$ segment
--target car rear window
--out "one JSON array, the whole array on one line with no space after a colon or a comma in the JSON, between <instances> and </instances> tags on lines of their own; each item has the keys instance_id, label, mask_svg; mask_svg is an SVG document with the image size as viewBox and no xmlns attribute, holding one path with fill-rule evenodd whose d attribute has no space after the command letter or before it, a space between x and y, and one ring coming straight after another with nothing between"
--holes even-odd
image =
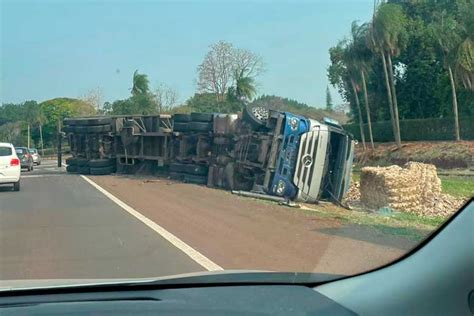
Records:
<instances>
[{"instance_id":1,"label":"car rear window","mask_svg":"<svg viewBox=\"0 0 474 316\"><path fill-rule=\"evenodd\" d=\"M16 148L16 150L15 150L17 154L21 154L25 153L25 150L21 148Z\"/></svg>"},{"instance_id":2,"label":"car rear window","mask_svg":"<svg viewBox=\"0 0 474 316\"><path fill-rule=\"evenodd\" d=\"M12 151L11 147L1 147L0 145L0 156L8 156L12 155Z\"/></svg>"}]
</instances>

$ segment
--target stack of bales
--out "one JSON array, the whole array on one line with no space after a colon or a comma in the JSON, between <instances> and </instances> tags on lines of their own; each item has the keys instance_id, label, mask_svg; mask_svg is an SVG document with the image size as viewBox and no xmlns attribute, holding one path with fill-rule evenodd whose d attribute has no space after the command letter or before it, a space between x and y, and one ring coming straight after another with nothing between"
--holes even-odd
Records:
<instances>
[{"instance_id":1,"label":"stack of bales","mask_svg":"<svg viewBox=\"0 0 474 316\"><path fill-rule=\"evenodd\" d=\"M437 175L436 168L434 165L415 162L408 162L403 168L398 166L380 167L366 167L362 169L360 186L361 200L362 204L368 208L373 209L378 209L382 207L389 207L395 210L407 212L422 215L445 215L443 214L434 214L439 206L438 204L443 197L441 193L441 182Z\"/></svg>"}]
</instances>

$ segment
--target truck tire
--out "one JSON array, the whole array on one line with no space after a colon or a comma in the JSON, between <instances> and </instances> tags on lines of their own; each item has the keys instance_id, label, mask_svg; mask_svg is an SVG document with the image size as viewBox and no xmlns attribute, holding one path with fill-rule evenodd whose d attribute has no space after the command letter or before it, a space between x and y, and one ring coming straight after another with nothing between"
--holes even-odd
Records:
<instances>
[{"instance_id":1,"label":"truck tire","mask_svg":"<svg viewBox=\"0 0 474 316\"><path fill-rule=\"evenodd\" d=\"M187 166L189 165L178 163L172 163L171 165L170 163L169 170L170 172L183 173L187 171Z\"/></svg>"},{"instance_id":2,"label":"truck tire","mask_svg":"<svg viewBox=\"0 0 474 316\"><path fill-rule=\"evenodd\" d=\"M115 171L113 166L106 166L104 167L91 167L90 170L90 174L93 175L107 175L112 173Z\"/></svg>"},{"instance_id":3,"label":"truck tire","mask_svg":"<svg viewBox=\"0 0 474 316\"><path fill-rule=\"evenodd\" d=\"M17 191L16 192L20 191L20 180L16 182L13 184L13 191Z\"/></svg>"},{"instance_id":4,"label":"truck tire","mask_svg":"<svg viewBox=\"0 0 474 316\"><path fill-rule=\"evenodd\" d=\"M78 166L77 168L77 172L80 174L90 174L90 168L87 166Z\"/></svg>"},{"instance_id":5,"label":"truck tire","mask_svg":"<svg viewBox=\"0 0 474 316\"><path fill-rule=\"evenodd\" d=\"M77 166L73 165L69 165L66 167L66 171L69 173L77 173Z\"/></svg>"},{"instance_id":6,"label":"truck tire","mask_svg":"<svg viewBox=\"0 0 474 316\"><path fill-rule=\"evenodd\" d=\"M187 183L200 184L207 184L207 177L205 176L190 175L186 174L184 177L184 181Z\"/></svg>"},{"instance_id":7,"label":"truck tire","mask_svg":"<svg viewBox=\"0 0 474 316\"><path fill-rule=\"evenodd\" d=\"M72 158L67 158L65 161L68 166L76 166L77 164L77 159L75 158L70 157Z\"/></svg>"},{"instance_id":8,"label":"truck tire","mask_svg":"<svg viewBox=\"0 0 474 316\"><path fill-rule=\"evenodd\" d=\"M79 167L83 167L88 166L88 162L89 160L85 158L76 158L76 166Z\"/></svg>"},{"instance_id":9,"label":"truck tire","mask_svg":"<svg viewBox=\"0 0 474 316\"><path fill-rule=\"evenodd\" d=\"M106 125L110 125L112 122L112 118L110 117L95 117L93 118L84 118L76 119L75 121L75 125L87 126Z\"/></svg>"},{"instance_id":10,"label":"truck tire","mask_svg":"<svg viewBox=\"0 0 474 316\"><path fill-rule=\"evenodd\" d=\"M265 105L253 105L249 104L245 106L243 113L242 119L253 127L256 128L260 127L265 125L268 119L269 115L269 107Z\"/></svg>"},{"instance_id":11,"label":"truck tire","mask_svg":"<svg viewBox=\"0 0 474 316\"><path fill-rule=\"evenodd\" d=\"M95 125L93 126L75 126L74 130L78 133L101 133L110 132L111 130L111 126L109 125Z\"/></svg>"},{"instance_id":12,"label":"truck tire","mask_svg":"<svg viewBox=\"0 0 474 316\"><path fill-rule=\"evenodd\" d=\"M176 122L190 122L191 120L191 115L187 114L180 114L178 113L173 115L173 121Z\"/></svg>"},{"instance_id":13,"label":"truck tire","mask_svg":"<svg viewBox=\"0 0 474 316\"><path fill-rule=\"evenodd\" d=\"M203 176L207 176L208 172L208 166L195 164L189 164L184 166L187 174Z\"/></svg>"},{"instance_id":14,"label":"truck tire","mask_svg":"<svg viewBox=\"0 0 474 316\"><path fill-rule=\"evenodd\" d=\"M213 114L211 113L199 113L193 112L195 113L191 113L191 120L197 122L212 122L213 120Z\"/></svg>"},{"instance_id":15,"label":"truck tire","mask_svg":"<svg viewBox=\"0 0 474 316\"><path fill-rule=\"evenodd\" d=\"M174 123L173 127L173 131L180 132L185 132L189 131L189 124L191 123L177 122L179 123Z\"/></svg>"},{"instance_id":16,"label":"truck tire","mask_svg":"<svg viewBox=\"0 0 474 316\"><path fill-rule=\"evenodd\" d=\"M190 131L203 132L207 132L212 131L213 127L212 123L206 122L190 122L189 125L188 130Z\"/></svg>"},{"instance_id":17,"label":"truck tire","mask_svg":"<svg viewBox=\"0 0 474 316\"><path fill-rule=\"evenodd\" d=\"M115 160L113 159L90 159L88 165L91 168L97 168L113 166L115 162ZM92 170L91 171L92 173Z\"/></svg>"},{"instance_id":18,"label":"truck tire","mask_svg":"<svg viewBox=\"0 0 474 316\"><path fill-rule=\"evenodd\" d=\"M75 130L74 126L64 126L62 130L64 131L62 132L69 133L74 132Z\"/></svg>"},{"instance_id":19,"label":"truck tire","mask_svg":"<svg viewBox=\"0 0 474 316\"><path fill-rule=\"evenodd\" d=\"M170 172L169 175L170 179L181 181L183 181L185 176L185 174L184 173L174 172Z\"/></svg>"}]
</instances>

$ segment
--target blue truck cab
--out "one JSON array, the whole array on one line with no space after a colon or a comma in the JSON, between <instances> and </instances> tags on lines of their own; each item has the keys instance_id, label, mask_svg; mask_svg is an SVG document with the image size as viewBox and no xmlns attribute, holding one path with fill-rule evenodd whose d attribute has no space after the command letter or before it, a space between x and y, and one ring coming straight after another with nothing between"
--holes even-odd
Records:
<instances>
[{"instance_id":1,"label":"blue truck cab","mask_svg":"<svg viewBox=\"0 0 474 316\"><path fill-rule=\"evenodd\" d=\"M284 119L284 126L281 130L280 139L274 173L269 190L270 194L287 198L293 200L312 203L321 199L325 199L340 202L343 196L349 187L353 161L354 142L352 136L345 132L338 123L327 118L321 122L283 111Z\"/></svg>"}]
</instances>

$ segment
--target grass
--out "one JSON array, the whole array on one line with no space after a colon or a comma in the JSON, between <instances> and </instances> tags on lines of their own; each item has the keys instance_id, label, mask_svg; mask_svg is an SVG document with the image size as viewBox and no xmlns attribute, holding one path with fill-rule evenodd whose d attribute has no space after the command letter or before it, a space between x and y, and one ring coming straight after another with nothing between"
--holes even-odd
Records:
<instances>
[{"instance_id":1,"label":"grass","mask_svg":"<svg viewBox=\"0 0 474 316\"><path fill-rule=\"evenodd\" d=\"M370 226L386 234L401 236L416 241L423 239L428 234L434 230L447 219L444 217L438 217L420 216L407 213L395 212L389 215L381 215L377 213L372 213L354 210L349 210L330 204L325 203L317 205L304 205L300 210L308 214L312 214L324 218L332 218L342 221L343 223Z\"/></svg>"},{"instance_id":2,"label":"grass","mask_svg":"<svg viewBox=\"0 0 474 316\"><path fill-rule=\"evenodd\" d=\"M450 176L441 176L442 187L442 191L455 197L465 198L469 198L474 196L474 178L470 177Z\"/></svg>"}]
</instances>

